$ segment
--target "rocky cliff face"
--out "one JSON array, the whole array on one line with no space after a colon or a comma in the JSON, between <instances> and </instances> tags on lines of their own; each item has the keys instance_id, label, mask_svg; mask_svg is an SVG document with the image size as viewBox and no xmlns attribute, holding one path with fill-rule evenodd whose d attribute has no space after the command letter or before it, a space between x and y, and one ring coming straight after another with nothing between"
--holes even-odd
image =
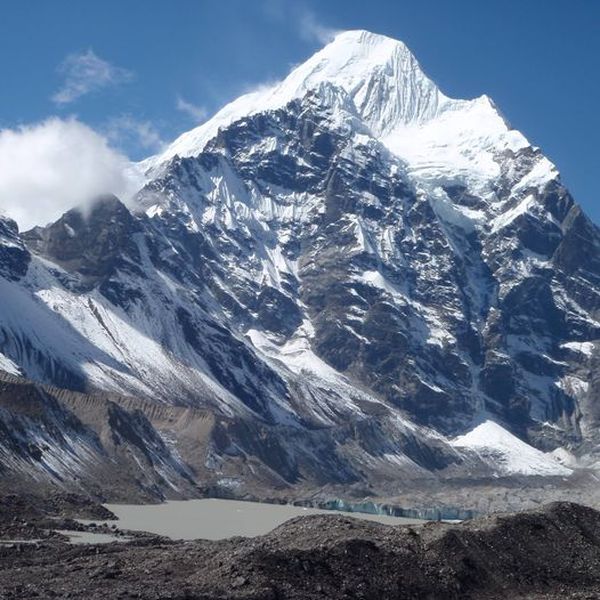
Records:
<instances>
[{"instance_id":1,"label":"rocky cliff face","mask_svg":"<svg viewBox=\"0 0 600 600\"><path fill-rule=\"evenodd\" d=\"M0 272L3 277L13 280L17 280L26 274L28 268L30 257L23 242L18 235L18 228L15 222L0 215Z\"/></svg>"},{"instance_id":2,"label":"rocky cliff face","mask_svg":"<svg viewBox=\"0 0 600 600\"><path fill-rule=\"evenodd\" d=\"M39 494L56 487L123 500L149 501L175 495L184 496L193 494L196 489L193 467L185 463L173 445L160 414L138 401L104 394L87 395L26 382L19 378L0 373L0 471L3 490L26 492L34 490ZM206 441L199 434L195 440L197 449Z\"/></svg>"},{"instance_id":3,"label":"rocky cliff face","mask_svg":"<svg viewBox=\"0 0 600 600\"><path fill-rule=\"evenodd\" d=\"M0 228L0 359L4 369L36 380L83 391L98 389L146 398L158 404L204 409L226 421L207 445L204 467L216 482L226 472L239 483L260 474L274 485L375 482L390 487L405 479L499 475L569 476L576 456L582 465L594 465L597 445L596 343L600 332L600 232L573 201L552 164L518 132L510 128L488 97L462 101L447 98L423 73L409 50L399 42L365 32L346 32L272 88L240 98L197 129L183 135L164 153L141 163L147 182L129 209L113 197L100 198L89 214L70 211L54 224L19 235L11 222Z\"/></svg>"}]
</instances>

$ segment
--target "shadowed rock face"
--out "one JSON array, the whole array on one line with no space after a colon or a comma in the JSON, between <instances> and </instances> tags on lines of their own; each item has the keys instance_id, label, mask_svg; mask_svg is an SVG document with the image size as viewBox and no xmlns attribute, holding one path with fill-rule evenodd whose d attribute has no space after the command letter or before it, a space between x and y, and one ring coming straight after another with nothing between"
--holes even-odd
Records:
<instances>
[{"instance_id":1,"label":"shadowed rock face","mask_svg":"<svg viewBox=\"0 0 600 600\"><path fill-rule=\"evenodd\" d=\"M133 238L134 234L140 231L140 227L127 209L115 196L110 195L98 198L86 212L75 209L68 212L57 221L45 228L37 227L23 234L23 238L32 251L47 257L68 271L80 275L83 289L90 289L97 285L118 269L134 269L140 262L139 252Z\"/></svg>"},{"instance_id":2,"label":"shadowed rock face","mask_svg":"<svg viewBox=\"0 0 600 600\"><path fill-rule=\"evenodd\" d=\"M30 255L19 235L18 228L15 222L9 219L0 216L0 275L8 279L17 280L23 276L27 271L30 260Z\"/></svg>"},{"instance_id":3,"label":"shadowed rock face","mask_svg":"<svg viewBox=\"0 0 600 600\"><path fill-rule=\"evenodd\" d=\"M219 598L312 600L320 597L336 599L458 598L594 598L600 590L600 515L595 511L572 503L550 505L533 512L499 516L453 525L430 523L425 525L392 527L343 517L329 516L301 517L289 521L266 536L249 539L239 538L217 542L197 541L183 543L147 538L134 544L120 543L101 546L73 546L49 541L39 546L23 545L18 553L14 548L1 547L0 590L7 599L28 596L52 597L59 592L92 599L132 595L150 600L167 597L209 599ZM56 570L57 563L66 566Z\"/></svg>"}]
</instances>

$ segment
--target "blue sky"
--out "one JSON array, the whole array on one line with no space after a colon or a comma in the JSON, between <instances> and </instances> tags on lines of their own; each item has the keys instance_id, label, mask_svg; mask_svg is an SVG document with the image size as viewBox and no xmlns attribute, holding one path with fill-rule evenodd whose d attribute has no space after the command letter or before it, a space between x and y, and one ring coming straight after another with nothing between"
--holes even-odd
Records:
<instances>
[{"instance_id":1,"label":"blue sky","mask_svg":"<svg viewBox=\"0 0 600 600\"><path fill-rule=\"evenodd\" d=\"M0 70L3 90L0 96L0 129L35 123L54 115L64 118L74 116L103 134L132 158L142 158L194 125L234 97L261 83L277 80L319 48L329 29L367 29L403 40L413 51L425 70L447 95L466 98L488 93L508 119L555 162L574 195L596 222L600 222L600 206L597 181L600 170L600 4L597 0L455 0L386 0L344 0L291 2L284 0L172 0L168 2L132 0L87 2L59 0L2 0L0 7Z\"/></svg>"}]
</instances>

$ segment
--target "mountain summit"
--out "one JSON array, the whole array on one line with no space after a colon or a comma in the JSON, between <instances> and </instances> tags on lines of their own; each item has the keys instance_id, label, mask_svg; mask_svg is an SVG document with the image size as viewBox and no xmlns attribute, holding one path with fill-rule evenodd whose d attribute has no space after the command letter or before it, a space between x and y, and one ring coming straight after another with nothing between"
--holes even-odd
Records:
<instances>
[{"instance_id":1,"label":"mountain summit","mask_svg":"<svg viewBox=\"0 0 600 600\"><path fill-rule=\"evenodd\" d=\"M274 93L299 97L308 90L316 88L324 81L344 90L353 101L361 118L367 123L375 136L380 137L404 125L421 124L435 117L450 100L443 95L431 80L426 77L412 53L403 43L384 36L373 34L366 31L349 31L340 34L327 46L302 65L293 71Z\"/></svg>"},{"instance_id":2,"label":"mountain summit","mask_svg":"<svg viewBox=\"0 0 600 600\"><path fill-rule=\"evenodd\" d=\"M509 127L487 95L471 100L452 99L444 95L425 74L411 51L401 42L385 36L359 30L339 33L334 40L294 70L281 82L242 96L226 106L207 122L179 137L164 152L141 163L142 170L152 170L176 156L185 157L198 155L220 129L243 117L269 110L276 110L310 92L319 95L338 93L338 106L331 118L341 118L340 110L352 111L372 137L382 141L387 148L427 178L453 177L459 170L484 192L490 180L500 175L493 155L503 152L515 152L531 146L523 135ZM544 170L548 173L555 169L549 161L545 161Z\"/></svg>"},{"instance_id":3,"label":"mountain summit","mask_svg":"<svg viewBox=\"0 0 600 600\"><path fill-rule=\"evenodd\" d=\"M402 125L422 123L434 117L446 106L452 105L452 101L444 96L430 79L426 77L412 53L403 43L384 36L364 31L349 31L338 34L331 43L295 69L281 82L242 96L222 109L213 119L177 139L157 160L161 161L175 156L189 156L202 150L204 143L215 133L215 128L225 126L237 118L268 109L274 109L282 107L292 100L328 85L345 92L355 105L358 113L375 135L380 136L390 133Z\"/></svg>"},{"instance_id":4,"label":"mountain summit","mask_svg":"<svg viewBox=\"0 0 600 600\"><path fill-rule=\"evenodd\" d=\"M127 406L124 396L141 398L150 424L137 422L153 441L149 470L158 453L166 466L164 486L175 490L180 483L167 475L177 468L197 482L244 491L319 487L330 483L390 496L401 482L425 487L468 476L486 485L498 478L560 478L578 474L581 467L596 468L600 406L594 372L600 335L600 232L573 201L551 162L503 119L489 97L454 101L440 92L403 43L363 31L345 32L276 85L240 97L201 126L181 136L165 152L140 163L147 181L137 195L133 214L115 198L103 198L88 221L73 210L52 225L21 234L7 221L0 239L0 366L15 375L84 392L109 392ZM40 430L30 423L6 449L23 447L21 439ZM44 460L33 463L25 455L14 469L44 469Z\"/></svg>"}]
</instances>

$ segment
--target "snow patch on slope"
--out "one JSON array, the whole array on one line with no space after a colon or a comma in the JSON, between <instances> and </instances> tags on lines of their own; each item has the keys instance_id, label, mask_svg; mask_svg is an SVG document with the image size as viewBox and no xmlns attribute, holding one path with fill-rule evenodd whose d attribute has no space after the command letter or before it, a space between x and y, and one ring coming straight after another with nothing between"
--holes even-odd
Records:
<instances>
[{"instance_id":1,"label":"snow patch on slope","mask_svg":"<svg viewBox=\"0 0 600 600\"><path fill-rule=\"evenodd\" d=\"M265 355L280 361L294 373L306 375L310 373L315 375L324 380L331 382L345 382L345 378L341 374L315 355L310 346L310 337L312 333L312 325L306 320L293 337L284 344L279 346L273 342L262 332L256 329L249 329L246 334L251 340L253 345Z\"/></svg>"},{"instance_id":2,"label":"snow patch on slope","mask_svg":"<svg viewBox=\"0 0 600 600\"><path fill-rule=\"evenodd\" d=\"M526 214L529 210L535 206L536 202L534 195L529 195L513 208L501 214L492 220L491 225L491 232L494 233L504 228L509 225L518 217L523 214Z\"/></svg>"},{"instance_id":3,"label":"snow patch on slope","mask_svg":"<svg viewBox=\"0 0 600 600\"><path fill-rule=\"evenodd\" d=\"M7 357L4 354L0 353L0 370L4 371L13 375L21 375L21 372L17 364Z\"/></svg>"},{"instance_id":4,"label":"snow patch on slope","mask_svg":"<svg viewBox=\"0 0 600 600\"><path fill-rule=\"evenodd\" d=\"M501 173L497 155L508 150L515 152L530 145L525 137L515 129L511 131L487 95L472 100L455 100L435 117L425 123L400 124L381 140L395 154L405 160L409 166L409 172L423 183L427 182L434 186L461 180L475 192L485 196L490 192L487 184Z\"/></svg>"},{"instance_id":5,"label":"snow patch on slope","mask_svg":"<svg viewBox=\"0 0 600 600\"><path fill-rule=\"evenodd\" d=\"M561 345L561 348L565 348L573 351L578 352L587 356L592 356L594 348L594 343L590 342L568 342Z\"/></svg>"},{"instance_id":6,"label":"snow patch on slope","mask_svg":"<svg viewBox=\"0 0 600 600\"><path fill-rule=\"evenodd\" d=\"M549 453L547 454L527 444L493 421L487 420L469 432L450 441L451 445L457 448L465 448L473 450L483 461L495 469L497 476L522 474L520 475L566 476L571 474L572 470L558 462L556 457Z\"/></svg>"}]
</instances>

